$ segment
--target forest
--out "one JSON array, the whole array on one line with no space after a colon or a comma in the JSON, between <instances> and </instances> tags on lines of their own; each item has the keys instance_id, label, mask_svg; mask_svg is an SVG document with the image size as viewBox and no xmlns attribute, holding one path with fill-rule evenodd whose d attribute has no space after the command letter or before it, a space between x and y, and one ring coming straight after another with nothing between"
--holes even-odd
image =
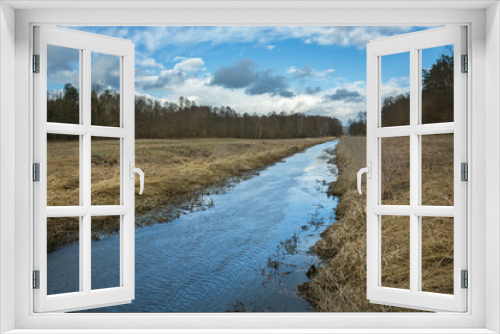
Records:
<instances>
[{"instance_id":1,"label":"forest","mask_svg":"<svg viewBox=\"0 0 500 334\"><path fill-rule=\"evenodd\" d=\"M178 103L170 102L161 103L148 97L135 95L135 129L136 138L160 139L171 138L223 138L268 139L315 138L319 137L338 136L343 135L343 125L339 120L333 117L280 112L275 112L263 115L245 113L241 114L228 106L215 107L197 104L181 96ZM76 88L67 82L62 92L49 94L47 105L47 121L54 122L79 124L79 95ZM119 113L120 97L118 92L93 85L91 99L91 125L110 126L119 126ZM64 136L58 135L57 139L65 139Z\"/></svg>"}]
</instances>

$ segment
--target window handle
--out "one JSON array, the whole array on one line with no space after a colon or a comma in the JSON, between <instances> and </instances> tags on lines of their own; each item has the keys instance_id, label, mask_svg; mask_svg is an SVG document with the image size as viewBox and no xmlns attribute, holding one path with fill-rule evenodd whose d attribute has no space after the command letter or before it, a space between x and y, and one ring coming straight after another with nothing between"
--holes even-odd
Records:
<instances>
[{"instance_id":1,"label":"window handle","mask_svg":"<svg viewBox=\"0 0 500 334\"><path fill-rule=\"evenodd\" d=\"M367 173L367 178L371 178L371 162L368 162L368 166L364 168L361 168L357 173L357 187L359 194L362 194L361 185L361 178L363 173Z\"/></svg>"},{"instance_id":2,"label":"window handle","mask_svg":"<svg viewBox=\"0 0 500 334\"><path fill-rule=\"evenodd\" d=\"M130 162L129 165L129 175L131 179L134 179L135 177L135 173L139 174L140 178L140 190L139 194L142 195L144 188L144 172L139 168L134 167L134 162Z\"/></svg>"}]
</instances>

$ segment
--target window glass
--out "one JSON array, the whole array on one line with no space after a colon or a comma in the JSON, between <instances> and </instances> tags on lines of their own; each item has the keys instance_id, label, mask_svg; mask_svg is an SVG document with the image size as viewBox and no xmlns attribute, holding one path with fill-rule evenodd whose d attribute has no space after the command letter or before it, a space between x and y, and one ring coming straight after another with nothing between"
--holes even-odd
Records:
<instances>
[{"instance_id":1,"label":"window glass","mask_svg":"<svg viewBox=\"0 0 500 334\"><path fill-rule=\"evenodd\" d=\"M449 122L454 122L454 45L447 45L438 47L425 49L421 49L422 87L421 96L422 124Z\"/></svg>"},{"instance_id":2,"label":"window glass","mask_svg":"<svg viewBox=\"0 0 500 334\"><path fill-rule=\"evenodd\" d=\"M410 88L409 84L410 72L410 52L387 55L381 57L381 121L382 127L410 125Z\"/></svg>"},{"instance_id":3,"label":"window glass","mask_svg":"<svg viewBox=\"0 0 500 334\"><path fill-rule=\"evenodd\" d=\"M78 124L80 123L79 99L80 61L80 50L64 47L52 45L47 45L47 122Z\"/></svg>"},{"instance_id":4,"label":"window glass","mask_svg":"<svg viewBox=\"0 0 500 334\"><path fill-rule=\"evenodd\" d=\"M381 185L381 199L382 205L410 205L410 137L393 137L391 138L381 138L381 172L382 176Z\"/></svg>"},{"instance_id":5,"label":"window glass","mask_svg":"<svg viewBox=\"0 0 500 334\"><path fill-rule=\"evenodd\" d=\"M91 249L91 262L92 266L91 273L92 290L99 289L116 287L120 287L120 224L121 216L93 216L91 219L91 228L92 240Z\"/></svg>"},{"instance_id":6,"label":"window glass","mask_svg":"<svg viewBox=\"0 0 500 334\"><path fill-rule=\"evenodd\" d=\"M405 289L410 289L410 218L407 216L381 216L381 285L385 287L389 287Z\"/></svg>"},{"instance_id":7,"label":"window glass","mask_svg":"<svg viewBox=\"0 0 500 334\"><path fill-rule=\"evenodd\" d=\"M447 217L421 217L422 239L422 291L449 294L454 294L454 289L454 219Z\"/></svg>"},{"instance_id":8,"label":"window glass","mask_svg":"<svg viewBox=\"0 0 500 334\"><path fill-rule=\"evenodd\" d=\"M438 135L427 135L421 136L421 147L422 189L422 205L454 206L454 134L440 134Z\"/></svg>"},{"instance_id":9,"label":"window glass","mask_svg":"<svg viewBox=\"0 0 500 334\"><path fill-rule=\"evenodd\" d=\"M120 193L120 138L92 137L91 144L92 159L91 160L92 167L91 168L91 189L92 193L91 202L92 205L120 205L121 200Z\"/></svg>"},{"instance_id":10,"label":"window glass","mask_svg":"<svg viewBox=\"0 0 500 334\"><path fill-rule=\"evenodd\" d=\"M80 291L79 279L80 267L80 249L79 245L80 225L80 217L59 217L57 218L47 218L47 295L75 292Z\"/></svg>"},{"instance_id":11,"label":"window glass","mask_svg":"<svg viewBox=\"0 0 500 334\"><path fill-rule=\"evenodd\" d=\"M79 163L80 155L79 156L80 145L79 136L54 134L47 134L47 206L76 206L80 205L80 167Z\"/></svg>"},{"instance_id":12,"label":"window glass","mask_svg":"<svg viewBox=\"0 0 500 334\"><path fill-rule=\"evenodd\" d=\"M118 56L104 54L100 53L92 52L91 59L91 125L120 127L120 57Z\"/></svg>"}]
</instances>

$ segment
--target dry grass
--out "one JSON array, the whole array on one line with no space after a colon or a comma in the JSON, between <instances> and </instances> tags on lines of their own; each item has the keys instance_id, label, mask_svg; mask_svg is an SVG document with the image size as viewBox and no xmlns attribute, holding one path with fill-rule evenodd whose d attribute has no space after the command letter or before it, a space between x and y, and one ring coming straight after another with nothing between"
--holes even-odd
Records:
<instances>
[{"instance_id":1,"label":"dry grass","mask_svg":"<svg viewBox=\"0 0 500 334\"><path fill-rule=\"evenodd\" d=\"M334 138L305 139L262 140L230 139L162 139L152 140L142 139L136 141L136 165L144 171L146 176L144 195L136 197L136 214L142 214L154 209L164 208L166 215L155 215L154 221L168 221L177 217L186 206L200 205L197 199L211 187L219 185L232 178L246 175L314 145L333 139ZM47 205L79 205L78 141L48 142L48 184ZM92 205L119 204L119 140L97 140L92 142ZM48 227L48 252L62 245L78 240L78 224L67 218L52 219ZM110 233L118 227L114 218L100 220L93 231L94 237L98 238L100 233ZM138 178L136 178L136 196L139 190Z\"/></svg>"},{"instance_id":2,"label":"dry grass","mask_svg":"<svg viewBox=\"0 0 500 334\"><path fill-rule=\"evenodd\" d=\"M339 173L339 180L331 186L329 191L340 199L336 212L338 221L332 225L322 234L322 239L311 248L315 253L326 260L326 266L320 268L311 280L298 287L301 295L309 301L316 311L329 312L368 312L411 311L411 310L372 304L366 298L366 197L358 194L356 188L356 172L366 165L366 137L345 137L340 140L337 150ZM445 293L453 293L453 220L449 218L422 218L422 290ZM450 134L424 137L422 151L423 181L422 202L427 205L451 205L453 196L453 142ZM403 288L409 288L409 217L385 216L382 220L382 281L384 286ZM401 138L384 139L382 157L382 198L385 204L409 204L409 173L402 169L409 166L409 145L401 145Z\"/></svg>"}]
</instances>

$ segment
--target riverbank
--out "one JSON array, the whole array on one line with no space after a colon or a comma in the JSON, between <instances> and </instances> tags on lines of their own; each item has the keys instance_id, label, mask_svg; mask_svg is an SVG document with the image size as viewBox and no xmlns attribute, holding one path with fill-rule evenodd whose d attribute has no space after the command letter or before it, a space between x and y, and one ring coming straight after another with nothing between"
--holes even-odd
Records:
<instances>
[{"instance_id":1,"label":"riverbank","mask_svg":"<svg viewBox=\"0 0 500 334\"><path fill-rule=\"evenodd\" d=\"M157 139L153 140L143 139L136 140L136 165L145 171L146 178L144 194L136 197L136 215L143 217L136 220L139 225L171 221L184 213L203 208L212 204L204 202L203 195L212 192L224 191L224 187L229 182L248 175L307 148L334 139L330 137L323 138L260 140L238 139ZM79 191L78 186L78 141L48 142L48 205L71 205L78 202ZM115 140L100 140L92 143L92 205L116 205L120 190L119 179L119 142ZM78 221L70 218L49 218L48 223L48 251L78 240ZM92 220L92 233L95 240L102 234L109 234L119 230L119 224L116 218L107 218L97 217ZM148 217L145 213L162 207L162 214ZM136 196L139 188L138 178L136 178Z\"/></svg>"},{"instance_id":2,"label":"riverbank","mask_svg":"<svg viewBox=\"0 0 500 334\"><path fill-rule=\"evenodd\" d=\"M329 193L339 198L339 204L336 209L337 221L322 233L322 239L311 248L314 253L326 261L325 266L319 268L312 279L298 286L299 294L309 302L316 311L325 312L366 312L413 311L405 309L372 304L366 298L366 194L366 183L363 177L363 195L359 195L356 188L356 174L359 169L366 166L366 137L343 137L337 147L337 163L339 170L339 179L330 185ZM424 291L447 293L453 293L453 224L451 218L426 218L422 223L422 283ZM423 138L422 162L423 170L423 179L422 194L424 203L431 205L453 203L453 139L445 135ZM409 288L409 228L408 217L387 216L382 219L382 281L385 287ZM384 139L382 157L382 204L404 204L409 198L409 146L407 150L402 147L400 138Z\"/></svg>"}]
</instances>

